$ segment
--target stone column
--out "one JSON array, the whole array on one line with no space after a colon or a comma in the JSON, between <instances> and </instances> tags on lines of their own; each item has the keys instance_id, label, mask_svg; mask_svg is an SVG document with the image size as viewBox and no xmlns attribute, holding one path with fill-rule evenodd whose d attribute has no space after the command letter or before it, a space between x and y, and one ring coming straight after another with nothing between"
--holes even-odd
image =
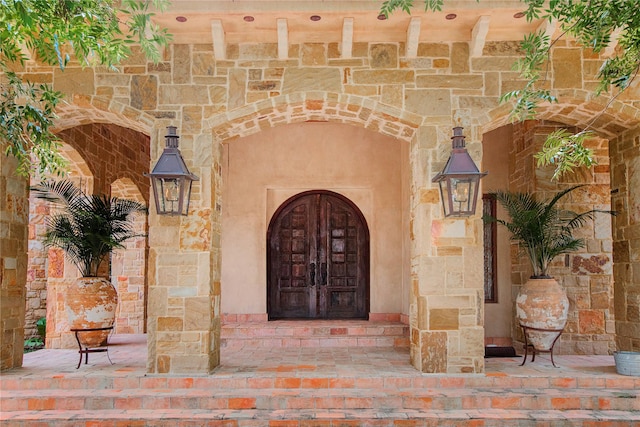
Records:
<instances>
[{"instance_id":1,"label":"stone column","mask_svg":"<svg viewBox=\"0 0 640 427\"><path fill-rule=\"evenodd\" d=\"M621 136L610 143L612 207L619 214L613 219L614 297L616 340L617 349L627 351L640 351L640 194L638 190L640 186L640 130L636 129Z\"/></svg>"},{"instance_id":2,"label":"stone column","mask_svg":"<svg viewBox=\"0 0 640 427\"><path fill-rule=\"evenodd\" d=\"M28 179L16 175L16 169L17 163L14 158L4 156L5 147L1 145L0 174L0 321L2 325L2 335L0 343L1 361L0 370L8 369L22 366L24 341L25 301L27 265L28 217L29 213L28 190Z\"/></svg>"},{"instance_id":3,"label":"stone column","mask_svg":"<svg viewBox=\"0 0 640 427\"><path fill-rule=\"evenodd\" d=\"M411 166L412 174L411 197L411 238L412 244L411 275L412 285L410 310L411 344L410 356L413 366L424 373L476 373L484 371L483 287L483 268L482 223L479 214L471 218L453 219L444 219L438 189L430 180L444 165L450 153L450 149L440 149L445 145L450 148L451 127L422 126L411 146ZM479 165L480 142L470 143L468 137L467 146ZM465 135L473 135L472 129L465 129Z\"/></svg>"},{"instance_id":4,"label":"stone column","mask_svg":"<svg viewBox=\"0 0 640 427\"><path fill-rule=\"evenodd\" d=\"M155 206L151 203L149 222L149 244L148 363L148 371L152 373L178 373L209 374L220 362L220 202L219 197L221 174L217 144L214 151L211 135L189 134L191 128L184 126L177 129L180 137L180 150L190 171L201 178L193 184L191 204L188 216L158 216L155 211ZM163 128L152 134L152 167L157 160L164 146L164 135L167 130Z\"/></svg>"}]
</instances>

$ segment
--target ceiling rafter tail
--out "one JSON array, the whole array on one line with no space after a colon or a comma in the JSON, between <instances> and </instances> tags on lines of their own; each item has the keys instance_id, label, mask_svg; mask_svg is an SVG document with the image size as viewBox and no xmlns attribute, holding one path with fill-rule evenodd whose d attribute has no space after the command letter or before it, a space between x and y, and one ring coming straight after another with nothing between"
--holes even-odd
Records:
<instances>
[{"instance_id":1,"label":"ceiling rafter tail","mask_svg":"<svg viewBox=\"0 0 640 427\"><path fill-rule=\"evenodd\" d=\"M553 41L553 37L557 28L558 24L558 20L544 20L538 27L536 31L536 32L541 33L545 36L549 38L550 41Z\"/></svg>"},{"instance_id":2,"label":"ceiling rafter tail","mask_svg":"<svg viewBox=\"0 0 640 427\"><path fill-rule=\"evenodd\" d=\"M33 56L32 52L28 47L26 43L26 42L23 41L20 45L21 52L25 57L27 61L29 61L33 60Z\"/></svg>"},{"instance_id":3,"label":"ceiling rafter tail","mask_svg":"<svg viewBox=\"0 0 640 427\"><path fill-rule=\"evenodd\" d=\"M160 54L160 57L164 57L164 54L166 50L166 46L158 43L155 43L156 48L158 49L158 53ZM145 35L147 39L152 39L153 37L152 30L150 27L146 27L148 28L145 28Z\"/></svg>"},{"instance_id":4,"label":"ceiling rafter tail","mask_svg":"<svg viewBox=\"0 0 640 427\"><path fill-rule=\"evenodd\" d=\"M226 59L226 49L225 34L223 26L221 20L211 20L211 27L213 42L214 54L216 59Z\"/></svg>"},{"instance_id":5,"label":"ceiling rafter tail","mask_svg":"<svg viewBox=\"0 0 640 427\"><path fill-rule=\"evenodd\" d=\"M342 33L341 52L342 58L348 59L352 58L353 42L353 36L354 18L344 18L343 23Z\"/></svg>"},{"instance_id":6,"label":"ceiling rafter tail","mask_svg":"<svg viewBox=\"0 0 640 427\"><path fill-rule=\"evenodd\" d=\"M280 60L288 59L289 46L288 35L288 22L286 18L278 18L276 22L277 22L277 28L278 50L278 56Z\"/></svg>"},{"instance_id":7,"label":"ceiling rafter tail","mask_svg":"<svg viewBox=\"0 0 640 427\"><path fill-rule=\"evenodd\" d=\"M476 23L472 31L471 38L470 53L472 57L477 57L482 56L484 46L486 42L486 38L489 28L490 20L490 16L481 16Z\"/></svg>"},{"instance_id":8,"label":"ceiling rafter tail","mask_svg":"<svg viewBox=\"0 0 640 427\"><path fill-rule=\"evenodd\" d=\"M614 54L619 42L619 39L622 34L622 28L617 28L610 34L610 41L608 45L602 50L603 57L607 58L611 58Z\"/></svg>"},{"instance_id":9,"label":"ceiling rafter tail","mask_svg":"<svg viewBox=\"0 0 640 427\"><path fill-rule=\"evenodd\" d=\"M421 17L412 17L407 29L406 53L406 57L413 58L417 56L419 42L421 30Z\"/></svg>"}]
</instances>

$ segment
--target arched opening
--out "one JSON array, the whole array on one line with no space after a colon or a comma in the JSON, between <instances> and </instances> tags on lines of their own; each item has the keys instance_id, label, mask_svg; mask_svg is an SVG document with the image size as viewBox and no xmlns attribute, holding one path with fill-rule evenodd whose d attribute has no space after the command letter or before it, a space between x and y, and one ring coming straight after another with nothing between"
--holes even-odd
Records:
<instances>
[{"instance_id":1,"label":"arched opening","mask_svg":"<svg viewBox=\"0 0 640 427\"><path fill-rule=\"evenodd\" d=\"M221 248L223 253L221 277L223 320L236 318L262 320L267 320L267 248L265 237L274 214L285 201L298 194L321 188L344 196L357 206L365 220L370 233L369 262L370 294L368 313L361 312L357 317L379 320L400 320L403 315L408 315L410 265L409 254L409 143L355 126L328 122L312 122L278 126L223 143L222 172L224 185L223 189L222 230ZM318 265L316 272L319 279L322 265ZM366 310L366 303L361 308Z\"/></svg>"},{"instance_id":2,"label":"arched opening","mask_svg":"<svg viewBox=\"0 0 640 427\"><path fill-rule=\"evenodd\" d=\"M61 300L59 289L67 276L68 281L76 277L73 266L66 261L61 250L57 249L46 249L42 243L42 236L46 229L46 218L52 212L48 203L30 194L29 201L29 231L26 292L25 331L25 337L32 337L38 334L36 323L42 318L46 318L48 346L56 348L59 344L60 331L66 328L64 321L64 313L59 312L63 304ZM69 164L67 178L84 191L91 192L93 188L93 175L87 163L73 147L65 143L60 148L60 152ZM31 185L37 184L41 178L33 175L30 180Z\"/></svg>"},{"instance_id":3,"label":"arched opening","mask_svg":"<svg viewBox=\"0 0 640 427\"><path fill-rule=\"evenodd\" d=\"M267 312L270 319L367 319L369 311L369 231L362 213L349 199L334 192L316 190L302 193L291 198L281 205L271 219L267 232Z\"/></svg>"},{"instance_id":4,"label":"arched opening","mask_svg":"<svg viewBox=\"0 0 640 427\"><path fill-rule=\"evenodd\" d=\"M563 207L579 212L594 209L611 209L609 140L597 135L586 141L586 146L594 150L599 164L591 169L580 169L555 181L551 179L555 167L538 167L533 156L540 150L548 134L561 127L575 133L575 128L559 122L539 120L504 126L483 134L483 168L490 171L483 183L483 193L499 190L530 193L541 199L548 199L561 190L577 184L586 185L563 201ZM556 259L550 273L564 287L570 300L569 319L563 334L553 350L558 354L610 354L615 348L613 297L613 246L611 218L607 215L601 215L581 229L578 235L586 240L586 247L572 254ZM496 226L496 239L492 242L485 241L485 289L489 288L489 292L485 291L485 344L500 346L523 345L523 335L515 320L514 300L520 288L529 278L531 271L528 260L509 239L509 233L502 227ZM497 217L506 218L506 213L497 205ZM494 265L486 262L492 258L496 261ZM487 300L490 295L494 296L493 300Z\"/></svg>"},{"instance_id":5,"label":"arched opening","mask_svg":"<svg viewBox=\"0 0 640 427\"><path fill-rule=\"evenodd\" d=\"M71 165L67 177L88 194L99 193L120 197L130 198L148 204L149 182L142 174L148 171L150 163L150 150L149 137L137 131L112 124L91 123L62 130L58 135L64 142L60 151ZM27 297L26 326L34 328L35 323L46 311L47 325L47 348L72 348L77 345L69 330L64 309L64 296L66 284L77 278L78 272L59 249L44 250L39 238L44 231L46 218L50 208L46 203L31 196L30 209L29 240L27 294L32 298ZM113 253L114 269L108 272L120 292L119 316L115 328L115 333L144 333L146 325L146 265L147 251L146 236L127 243L127 250ZM145 235L147 227L147 217L137 217L136 228ZM25 336L35 333L27 328ZM34 183L41 178L33 178ZM53 176L46 179L58 179Z\"/></svg>"}]
</instances>

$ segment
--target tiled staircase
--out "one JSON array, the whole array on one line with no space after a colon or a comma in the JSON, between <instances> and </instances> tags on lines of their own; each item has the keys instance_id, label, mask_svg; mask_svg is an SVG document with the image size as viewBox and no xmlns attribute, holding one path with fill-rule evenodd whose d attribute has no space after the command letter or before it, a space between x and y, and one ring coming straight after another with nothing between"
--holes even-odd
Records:
<instances>
[{"instance_id":1,"label":"tiled staircase","mask_svg":"<svg viewBox=\"0 0 640 427\"><path fill-rule=\"evenodd\" d=\"M409 326L399 323L383 322L349 321L342 322L336 321L276 321L274 322L240 323L227 323L222 327L221 338L221 347L231 350L287 347L285 348L310 347L320 348L335 347L386 347L409 348Z\"/></svg>"},{"instance_id":2,"label":"tiled staircase","mask_svg":"<svg viewBox=\"0 0 640 427\"><path fill-rule=\"evenodd\" d=\"M93 365L83 365L80 370L48 375L2 375L0 402L2 426L119 426L392 426L585 426L640 426L640 378L608 374L560 375L556 369L552 375L538 374L524 366L520 375L489 371L486 375L423 375L408 365L407 328L400 324L353 322L272 322L260 324L227 324L223 331L222 366L211 375L196 376L174 375L146 375L143 370L106 366L97 356ZM118 354L112 354L113 359L118 363Z\"/></svg>"}]
</instances>

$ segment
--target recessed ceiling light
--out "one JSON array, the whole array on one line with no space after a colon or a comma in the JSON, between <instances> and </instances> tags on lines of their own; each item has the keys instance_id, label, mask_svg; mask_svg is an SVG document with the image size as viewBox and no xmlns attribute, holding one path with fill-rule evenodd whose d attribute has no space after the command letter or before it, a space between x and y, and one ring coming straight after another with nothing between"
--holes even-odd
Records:
<instances>
[{"instance_id":1,"label":"recessed ceiling light","mask_svg":"<svg viewBox=\"0 0 640 427\"><path fill-rule=\"evenodd\" d=\"M246 22L253 22L255 18L252 16L246 15L248 16L244 16L243 19Z\"/></svg>"},{"instance_id":2,"label":"recessed ceiling light","mask_svg":"<svg viewBox=\"0 0 640 427\"><path fill-rule=\"evenodd\" d=\"M312 15L310 18L311 21L317 21L321 20L321 16L317 15Z\"/></svg>"},{"instance_id":3,"label":"recessed ceiling light","mask_svg":"<svg viewBox=\"0 0 640 427\"><path fill-rule=\"evenodd\" d=\"M523 18L525 15L525 13L523 12L518 12L514 14L513 17L517 19Z\"/></svg>"},{"instance_id":4,"label":"recessed ceiling light","mask_svg":"<svg viewBox=\"0 0 640 427\"><path fill-rule=\"evenodd\" d=\"M383 21L383 20L387 20L387 16L383 15L385 14L381 14L377 16L377 19Z\"/></svg>"},{"instance_id":5,"label":"recessed ceiling light","mask_svg":"<svg viewBox=\"0 0 640 427\"><path fill-rule=\"evenodd\" d=\"M449 13L451 14L448 14L444 17L448 20L453 20L457 18L457 14L453 13Z\"/></svg>"},{"instance_id":6,"label":"recessed ceiling light","mask_svg":"<svg viewBox=\"0 0 640 427\"><path fill-rule=\"evenodd\" d=\"M187 18L184 16L178 16L175 18L177 22L181 22L182 23L187 21Z\"/></svg>"}]
</instances>

